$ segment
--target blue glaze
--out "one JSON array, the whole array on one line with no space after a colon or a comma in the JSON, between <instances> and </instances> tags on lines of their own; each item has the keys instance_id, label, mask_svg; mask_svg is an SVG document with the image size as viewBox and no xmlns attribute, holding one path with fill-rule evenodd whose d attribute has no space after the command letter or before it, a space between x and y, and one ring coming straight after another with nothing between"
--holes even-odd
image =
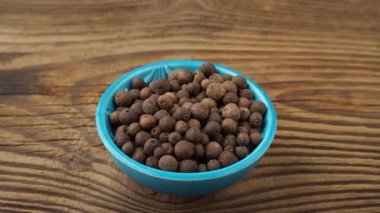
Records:
<instances>
[{"instance_id":1,"label":"blue glaze","mask_svg":"<svg viewBox=\"0 0 380 213\"><path fill-rule=\"evenodd\" d=\"M243 76L247 80L249 87L253 92L256 100L263 101L267 107L267 111L263 123L262 141L256 149L246 157L240 161L228 167L212 171L196 173L180 173L163 171L146 166L135 161L122 152L113 141L113 132L108 119L110 114L116 108L112 98L118 91L127 90L134 78L139 77L144 79L148 83L160 77L167 77L168 73L176 69L183 68L194 71L205 62L196 60L169 60L149 64L136 68L117 79L105 92L102 96L99 102L96 113L96 122L98 134L107 150L119 168L131 178L142 185L156 191L170 194L186 196L203 195L218 190L220 190L232 184L241 178L253 168L264 154L271 144L275 135L277 124L277 119L275 110L271 101L262 89L254 82L244 75L230 68L218 64L214 64L221 75L228 74L234 76L238 75Z\"/></svg>"}]
</instances>

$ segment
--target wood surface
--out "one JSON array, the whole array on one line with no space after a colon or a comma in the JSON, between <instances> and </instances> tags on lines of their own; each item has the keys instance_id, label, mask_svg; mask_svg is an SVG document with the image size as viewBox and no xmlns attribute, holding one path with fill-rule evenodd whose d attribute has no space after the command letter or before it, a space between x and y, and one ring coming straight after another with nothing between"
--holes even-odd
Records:
<instances>
[{"instance_id":1,"label":"wood surface","mask_svg":"<svg viewBox=\"0 0 380 213\"><path fill-rule=\"evenodd\" d=\"M380 212L380 0L312 1L180 1L60 0L0 0L0 212L356 212ZM241 181L222 191L204 197L184 198L155 193L138 185L117 169L101 143L95 127L94 113L101 94L118 77L134 67L155 61L174 58L179 59L200 59L220 63L241 71L259 83L272 99L278 114L278 131L274 143L255 169Z\"/></svg>"}]
</instances>

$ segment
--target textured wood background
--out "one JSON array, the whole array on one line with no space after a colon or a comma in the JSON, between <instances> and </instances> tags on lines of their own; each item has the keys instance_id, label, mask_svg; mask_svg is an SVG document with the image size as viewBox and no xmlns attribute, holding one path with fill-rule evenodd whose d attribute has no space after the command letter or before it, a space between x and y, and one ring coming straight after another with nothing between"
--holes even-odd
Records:
<instances>
[{"instance_id":1,"label":"textured wood background","mask_svg":"<svg viewBox=\"0 0 380 213\"><path fill-rule=\"evenodd\" d=\"M279 212L380 212L380 1L349 0L341 1L171 1L67 0L55 1L45 0L0 0L0 212L53 212L57 211L82 212ZM95 129L94 114L100 96L110 83L132 68L150 62L172 58L201 59L223 64L242 71L261 85L273 100L279 117L278 133L272 146L255 170L241 181L229 188L206 197L188 198L175 197L156 193L139 186L117 169L104 149Z\"/></svg>"}]
</instances>

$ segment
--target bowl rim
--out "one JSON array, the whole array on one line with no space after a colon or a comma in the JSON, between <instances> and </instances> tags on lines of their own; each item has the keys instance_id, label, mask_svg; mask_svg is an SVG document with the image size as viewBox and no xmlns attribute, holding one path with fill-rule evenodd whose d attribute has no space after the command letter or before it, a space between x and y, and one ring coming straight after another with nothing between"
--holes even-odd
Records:
<instances>
[{"instance_id":1,"label":"bowl rim","mask_svg":"<svg viewBox=\"0 0 380 213\"><path fill-rule=\"evenodd\" d=\"M270 146L274 139L277 126L277 118L275 109L269 97L259 85L245 75L231 68L219 64L213 63L217 69L219 71L230 74L243 76L249 85L249 89L254 91L255 97L264 102L267 107L267 111L265 116L266 126L262 133L264 136L262 142L247 156L238 162L227 167L216 170L204 172L185 173L165 171L149 167L134 160L122 152L120 148L116 146L111 136L107 131L106 122L109 122L107 113L105 109L108 105L110 101L113 101L113 95L118 91L117 87L132 76L148 69L150 70L157 67L168 66L174 64L177 66L184 66L191 64L199 66L206 62L199 60L178 60L174 59L155 62L140 66L133 69L120 77L109 86L102 95L99 101L96 111L96 127L101 140L111 157L115 158L123 164L132 169L151 177L162 179L180 181L184 182L198 180L208 180L222 177L242 171L254 165L264 154Z\"/></svg>"}]
</instances>

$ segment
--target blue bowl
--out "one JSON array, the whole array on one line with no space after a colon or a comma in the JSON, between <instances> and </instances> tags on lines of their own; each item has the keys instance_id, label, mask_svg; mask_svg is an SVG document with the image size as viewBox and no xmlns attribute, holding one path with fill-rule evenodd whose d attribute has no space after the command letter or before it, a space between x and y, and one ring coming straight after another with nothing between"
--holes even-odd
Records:
<instances>
[{"instance_id":1,"label":"blue bowl","mask_svg":"<svg viewBox=\"0 0 380 213\"><path fill-rule=\"evenodd\" d=\"M99 102L96 113L96 120L97 130L104 145L118 167L132 179L142 185L155 191L170 194L185 196L203 195L215 191L220 190L232 184L241 178L253 168L264 154L271 144L275 135L277 123L276 112L270 99L258 85L247 77L240 73L230 68L221 65L215 64L218 73L235 76L239 75L245 77L248 83L249 87L253 92L256 100L264 102L267 107L267 111L263 123L263 129L262 133L263 139L259 146L245 158L234 164L218 170L196 173L180 173L164 171L145 166L129 157L118 148L113 141L113 131L110 125L109 118L110 113L115 110L115 106L113 97L118 91L127 90L131 83L132 79L139 77L144 79L148 83L160 77L167 77L168 73L176 69L183 68L194 71L201 66L204 62L195 60L169 60L149 64L134 69L121 77L112 84L105 92L102 96Z\"/></svg>"}]
</instances>

